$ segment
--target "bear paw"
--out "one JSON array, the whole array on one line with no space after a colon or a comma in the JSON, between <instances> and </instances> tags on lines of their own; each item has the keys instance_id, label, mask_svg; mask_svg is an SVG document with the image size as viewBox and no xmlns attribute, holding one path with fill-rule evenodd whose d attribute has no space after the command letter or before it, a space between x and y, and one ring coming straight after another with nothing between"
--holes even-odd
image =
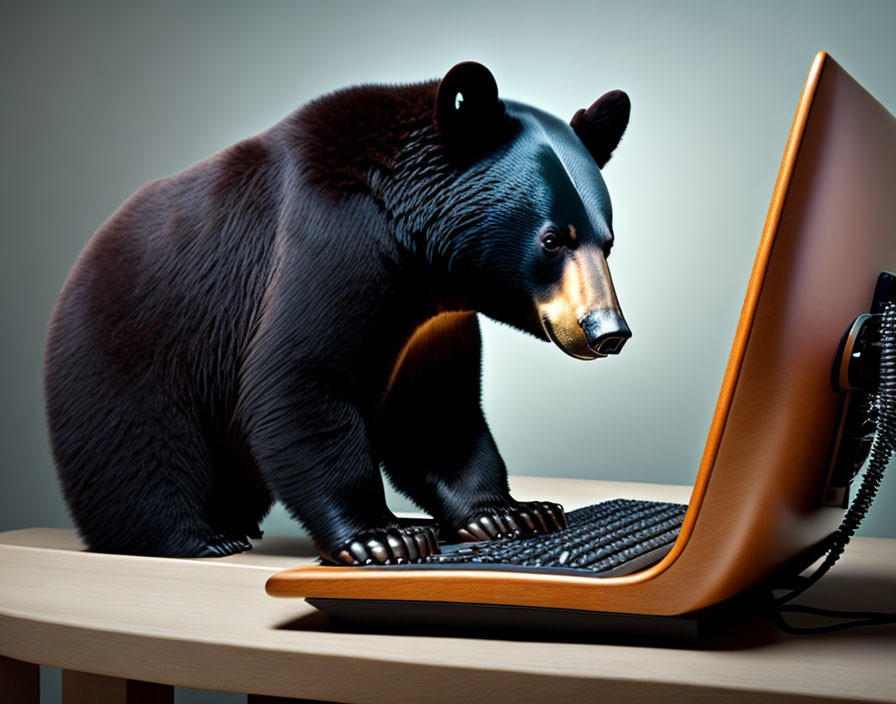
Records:
<instances>
[{"instance_id":1,"label":"bear paw","mask_svg":"<svg viewBox=\"0 0 896 704\"><path fill-rule=\"evenodd\" d=\"M563 508L560 504L549 502L519 502L517 506L511 509L488 510L477 514L456 531L458 536L465 542L507 539L550 533L567 528L568 526Z\"/></svg>"},{"instance_id":2,"label":"bear paw","mask_svg":"<svg viewBox=\"0 0 896 704\"><path fill-rule=\"evenodd\" d=\"M198 553L197 557L223 557L239 553L245 551L251 550L252 546L247 537L231 533L220 533L211 537L202 550Z\"/></svg>"},{"instance_id":3,"label":"bear paw","mask_svg":"<svg viewBox=\"0 0 896 704\"><path fill-rule=\"evenodd\" d=\"M408 526L384 530L366 532L355 536L344 544L342 548L334 551L336 556L335 562L345 565L393 565L420 562L426 557L440 553L437 536L435 529L427 526Z\"/></svg>"}]
</instances>

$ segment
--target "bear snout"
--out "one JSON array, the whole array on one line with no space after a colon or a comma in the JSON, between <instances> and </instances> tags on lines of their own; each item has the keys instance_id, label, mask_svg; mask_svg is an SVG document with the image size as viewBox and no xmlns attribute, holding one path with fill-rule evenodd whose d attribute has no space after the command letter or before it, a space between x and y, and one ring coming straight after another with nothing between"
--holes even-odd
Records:
<instances>
[{"instance_id":1,"label":"bear snout","mask_svg":"<svg viewBox=\"0 0 896 704\"><path fill-rule=\"evenodd\" d=\"M604 253L598 247L585 245L567 254L562 273L557 281L542 298L536 301L536 307L547 337L554 342L569 355L579 359L589 360L619 353L631 332L620 310Z\"/></svg>"}]
</instances>

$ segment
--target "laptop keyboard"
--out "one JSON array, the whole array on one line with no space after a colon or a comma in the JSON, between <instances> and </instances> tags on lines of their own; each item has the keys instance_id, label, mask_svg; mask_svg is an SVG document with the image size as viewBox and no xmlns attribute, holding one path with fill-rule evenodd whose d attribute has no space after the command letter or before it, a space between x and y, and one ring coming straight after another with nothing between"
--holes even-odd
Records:
<instances>
[{"instance_id":1,"label":"laptop keyboard","mask_svg":"<svg viewBox=\"0 0 896 704\"><path fill-rule=\"evenodd\" d=\"M591 575L614 576L631 573L658 561L670 550L678 536L688 505L673 503L616 499L567 512L568 528L548 535L515 540L487 541L444 546L441 554L428 557L425 563L458 568L475 567L545 569L558 568L564 571L586 572Z\"/></svg>"}]
</instances>

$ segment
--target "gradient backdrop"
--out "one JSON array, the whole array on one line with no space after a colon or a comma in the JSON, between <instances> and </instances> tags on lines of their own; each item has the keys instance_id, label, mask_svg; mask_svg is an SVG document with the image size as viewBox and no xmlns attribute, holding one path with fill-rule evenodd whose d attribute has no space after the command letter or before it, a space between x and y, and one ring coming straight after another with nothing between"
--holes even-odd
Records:
<instances>
[{"instance_id":1,"label":"gradient backdrop","mask_svg":"<svg viewBox=\"0 0 896 704\"><path fill-rule=\"evenodd\" d=\"M793 2L690 2L486 3L301 3L297 2L81 3L1 3L0 16L3 253L0 298L3 311L0 530L32 526L70 526L51 462L42 409L41 358L47 320L66 274L93 231L141 184L181 169L270 125L321 92L360 82L408 82L439 76L459 60L476 59L493 69L502 95L537 105L567 119L608 89L626 89L634 103L630 128L604 174L613 200L617 243L610 261L619 297L635 335L620 357L587 364L491 321L485 323L484 402L491 426L512 473L689 484L695 475L786 138L807 70L816 51L826 49L891 111L896 111L895 3ZM861 533L896 538L896 477L890 475ZM274 532L299 531L278 508L265 526Z\"/></svg>"}]
</instances>

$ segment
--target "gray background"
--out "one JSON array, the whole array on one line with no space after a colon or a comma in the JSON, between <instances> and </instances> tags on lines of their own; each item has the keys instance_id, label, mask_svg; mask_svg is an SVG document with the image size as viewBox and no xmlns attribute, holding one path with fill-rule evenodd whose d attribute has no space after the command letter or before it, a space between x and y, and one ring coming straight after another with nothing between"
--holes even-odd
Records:
<instances>
[{"instance_id":1,"label":"gray background","mask_svg":"<svg viewBox=\"0 0 896 704\"><path fill-rule=\"evenodd\" d=\"M635 335L619 359L579 363L557 349L490 322L485 324L485 408L499 445L513 473L688 484L695 477L756 248L799 93L815 51L826 49L891 111L896 111L895 2L567 2L489 3L403 3L194 2L188 3L2 3L0 18L3 254L0 297L3 313L0 529L70 525L52 467L42 411L41 360L46 322L68 270L94 230L126 197L147 181L172 173L270 125L313 96L351 83L413 81L439 76L459 60L480 60L494 71L502 95L533 104L567 118L608 89L623 88L634 103L630 128L604 174L614 203L617 244L610 262L621 302ZM896 537L896 477L889 476L863 530L863 535ZM299 530L277 509L266 525L271 532Z\"/></svg>"},{"instance_id":2,"label":"gray background","mask_svg":"<svg viewBox=\"0 0 896 704\"><path fill-rule=\"evenodd\" d=\"M256 2L3 4L0 36L3 250L0 300L3 310L0 528L71 525L56 483L45 430L41 391L41 358L47 320L66 274L93 231L141 184L181 169L272 124L319 93L353 83L414 81L441 75L458 60L477 59L493 69L502 95L534 104L566 118L612 87L625 89L634 103L630 128L604 174L613 200L617 244L610 262L621 303L635 335L619 358L590 363L573 360L554 347L489 321L485 323L484 404L495 435L512 473L692 484L705 440L756 248L800 90L815 52L825 48L891 111L896 111L895 3L617 3L336 3ZM862 532L866 535L896 537L896 478L888 478ZM268 520L269 531L299 530L279 509Z\"/></svg>"}]
</instances>

